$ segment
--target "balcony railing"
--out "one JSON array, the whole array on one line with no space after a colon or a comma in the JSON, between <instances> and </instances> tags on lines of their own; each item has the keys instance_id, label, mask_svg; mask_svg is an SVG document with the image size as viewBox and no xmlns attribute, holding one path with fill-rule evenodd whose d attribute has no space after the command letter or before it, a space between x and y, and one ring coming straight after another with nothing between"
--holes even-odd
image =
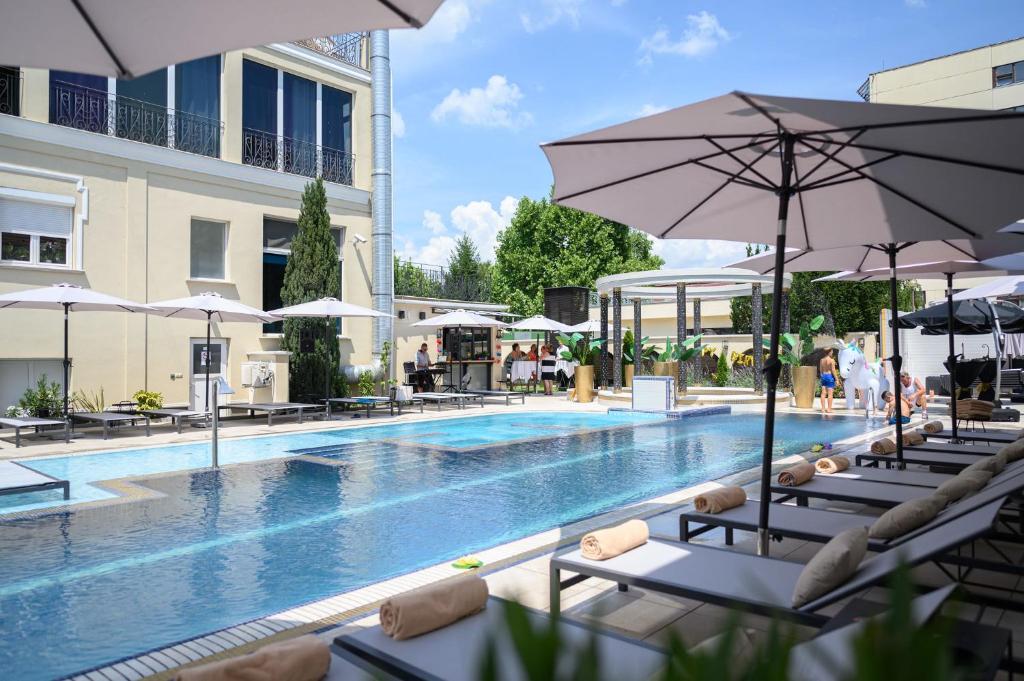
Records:
<instances>
[{"instance_id":1,"label":"balcony railing","mask_svg":"<svg viewBox=\"0 0 1024 681\"><path fill-rule=\"evenodd\" d=\"M55 124L158 146L163 146L206 156L219 157L223 126L220 121L191 113L172 109L155 104L63 82L53 82L50 88L50 121Z\"/></svg>"},{"instance_id":2,"label":"balcony railing","mask_svg":"<svg viewBox=\"0 0 1024 681\"><path fill-rule=\"evenodd\" d=\"M248 165L280 171L312 178L321 176L325 181L352 186L353 182L353 169L354 157L351 153L327 147L323 147L311 142L284 137L263 131L246 128L243 132L242 162Z\"/></svg>"},{"instance_id":3,"label":"balcony railing","mask_svg":"<svg viewBox=\"0 0 1024 681\"><path fill-rule=\"evenodd\" d=\"M366 38L368 34L364 33L349 33L332 36L296 41L297 44L339 61L365 69L368 67L364 62Z\"/></svg>"},{"instance_id":4,"label":"balcony railing","mask_svg":"<svg viewBox=\"0 0 1024 681\"><path fill-rule=\"evenodd\" d=\"M0 114L19 116L21 108L21 98L22 86L20 72L16 70L0 67Z\"/></svg>"},{"instance_id":5,"label":"balcony railing","mask_svg":"<svg viewBox=\"0 0 1024 681\"><path fill-rule=\"evenodd\" d=\"M394 276L394 295L481 302L490 302L492 298L491 279L473 276L454 276L442 267L409 262L398 264Z\"/></svg>"}]
</instances>

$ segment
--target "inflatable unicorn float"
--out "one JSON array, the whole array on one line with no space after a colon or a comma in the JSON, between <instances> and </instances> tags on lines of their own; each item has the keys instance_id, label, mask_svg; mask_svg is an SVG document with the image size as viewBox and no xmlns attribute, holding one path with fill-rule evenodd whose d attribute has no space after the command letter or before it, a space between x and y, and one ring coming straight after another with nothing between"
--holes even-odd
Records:
<instances>
[{"instance_id":1,"label":"inflatable unicorn float","mask_svg":"<svg viewBox=\"0 0 1024 681\"><path fill-rule=\"evenodd\" d=\"M838 350L837 367L843 381L847 410L854 410L855 391L860 392L860 407L865 409L865 417L869 418L876 415L877 410L885 407L881 397L882 392L889 389L888 381L883 372L880 359L870 364L859 346L852 342L845 344L837 341L836 346Z\"/></svg>"}]
</instances>

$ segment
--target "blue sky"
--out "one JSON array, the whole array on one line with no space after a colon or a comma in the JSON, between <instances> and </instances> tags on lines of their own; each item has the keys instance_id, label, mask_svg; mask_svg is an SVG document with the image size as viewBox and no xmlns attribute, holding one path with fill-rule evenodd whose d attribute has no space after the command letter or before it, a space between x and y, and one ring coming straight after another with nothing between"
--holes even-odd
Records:
<instances>
[{"instance_id":1,"label":"blue sky","mask_svg":"<svg viewBox=\"0 0 1024 681\"><path fill-rule=\"evenodd\" d=\"M447 0L429 25L420 31L393 31L392 44L395 121L395 252L404 259L443 265L457 236L473 236L485 258L492 259L496 233L507 223L520 196L546 196L553 178L538 144L739 89L762 93L856 100L856 90L870 72L1024 35L1024 2L1015 0ZM743 256L743 244L674 240L654 245L671 267L722 265Z\"/></svg>"}]
</instances>

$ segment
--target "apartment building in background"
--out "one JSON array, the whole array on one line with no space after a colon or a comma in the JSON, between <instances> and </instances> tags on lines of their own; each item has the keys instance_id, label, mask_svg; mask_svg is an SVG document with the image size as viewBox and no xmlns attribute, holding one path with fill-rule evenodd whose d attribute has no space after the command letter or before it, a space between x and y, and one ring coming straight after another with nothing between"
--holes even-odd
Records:
<instances>
[{"instance_id":1,"label":"apartment building in background","mask_svg":"<svg viewBox=\"0 0 1024 681\"><path fill-rule=\"evenodd\" d=\"M144 303L212 291L261 309L279 308L281 284L305 184L317 176L324 180L332 226L342 265L337 297L371 307L371 86L367 35L351 35L247 49L179 64L127 81L75 73L0 66L0 288L2 292L66 282ZM205 352L205 323L128 313L82 312L71 314L72 390L104 391L107 404L128 398L140 387L162 392L168 404L200 404L204 358L237 390L234 399L287 399L287 354L281 352L281 326L237 323L215 324L210 352ZM62 315L54 311L4 310L0 312L0 410L13 403L40 374L61 382ZM371 321L353 318L338 325L338 337L344 365L371 362ZM252 395L242 386L243 363L266 362L275 372L275 383Z\"/></svg>"}]
</instances>

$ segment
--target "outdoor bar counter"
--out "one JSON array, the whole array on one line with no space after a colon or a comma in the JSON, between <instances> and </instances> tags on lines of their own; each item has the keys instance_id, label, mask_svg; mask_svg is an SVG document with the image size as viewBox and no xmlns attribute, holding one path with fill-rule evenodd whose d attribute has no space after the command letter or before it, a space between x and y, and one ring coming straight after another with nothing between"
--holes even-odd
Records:
<instances>
[{"instance_id":1,"label":"outdoor bar counter","mask_svg":"<svg viewBox=\"0 0 1024 681\"><path fill-rule=\"evenodd\" d=\"M455 360L437 363L438 366L445 366L449 372L446 379L458 387L461 375L469 375L470 375L469 389L488 390L493 389L492 380L492 368L495 364L494 359L468 359L463 361ZM459 370L460 363L462 367L460 376Z\"/></svg>"}]
</instances>

